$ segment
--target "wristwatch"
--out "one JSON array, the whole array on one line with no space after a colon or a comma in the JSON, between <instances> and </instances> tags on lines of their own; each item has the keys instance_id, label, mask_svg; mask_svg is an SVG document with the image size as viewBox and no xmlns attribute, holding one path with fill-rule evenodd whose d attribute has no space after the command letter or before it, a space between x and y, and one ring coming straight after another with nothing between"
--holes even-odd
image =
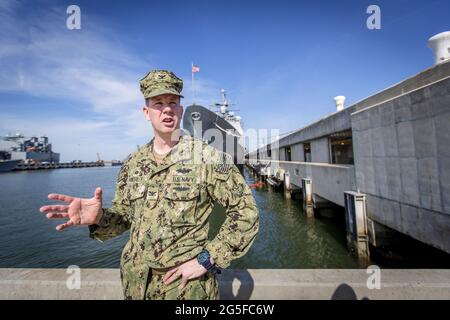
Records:
<instances>
[{"instance_id":1,"label":"wristwatch","mask_svg":"<svg viewBox=\"0 0 450 320\"><path fill-rule=\"evenodd\" d=\"M203 249L197 257L197 260L199 264L203 266L206 270L214 274L221 274L221 270L216 265L211 263L210 258L211 258L209 252L205 249Z\"/></svg>"}]
</instances>

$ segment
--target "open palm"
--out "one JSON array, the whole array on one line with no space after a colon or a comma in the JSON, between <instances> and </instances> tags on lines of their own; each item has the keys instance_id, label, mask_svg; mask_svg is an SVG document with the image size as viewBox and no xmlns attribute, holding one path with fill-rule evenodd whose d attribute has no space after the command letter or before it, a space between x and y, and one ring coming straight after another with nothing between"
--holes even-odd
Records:
<instances>
[{"instance_id":1,"label":"open palm","mask_svg":"<svg viewBox=\"0 0 450 320\"><path fill-rule=\"evenodd\" d=\"M60 194L49 194L48 198L52 200L59 200L67 203L69 205L48 205L40 207L40 212L47 213L46 216L49 219L70 219L64 223L57 226L56 228L59 232L74 225L87 225L96 224L100 221L102 214L102 188L96 188L93 198L86 199L84 198L78 198Z\"/></svg>"}]
</instances>

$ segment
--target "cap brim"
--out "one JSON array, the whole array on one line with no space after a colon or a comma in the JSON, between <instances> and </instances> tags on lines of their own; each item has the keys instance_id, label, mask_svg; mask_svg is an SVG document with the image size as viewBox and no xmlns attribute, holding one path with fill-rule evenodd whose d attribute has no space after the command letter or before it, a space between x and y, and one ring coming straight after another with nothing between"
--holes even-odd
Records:
<instances>
[{"instance_id":1,"label":"cap brim","mask_svg":"<svg viewBox=\"0 0 450 320\"><path fill-rule=\"evenodd\" d=\"M175 90L165 89L161 90L156 90L145 96L145 99L150 98L161 95L166 94L172 94L178 96L179 96L182 98L184 98L184 96L180 94L180 93Z\"/></svg>"}]
</instances>

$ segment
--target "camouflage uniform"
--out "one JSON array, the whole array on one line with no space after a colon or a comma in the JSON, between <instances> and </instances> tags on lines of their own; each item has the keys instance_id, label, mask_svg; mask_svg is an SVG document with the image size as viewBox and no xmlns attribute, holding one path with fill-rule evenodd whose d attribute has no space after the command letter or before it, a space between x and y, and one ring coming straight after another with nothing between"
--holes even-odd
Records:
<instances>
[{"instance_id":1,"label":"camouflage uniform","mask_svg":"<svg viewBox=\"0 0 450 320\"><path fill-rule=\"evenodd\" d=\"M250 189L229 156L188 135L182 135L178 143L158 166L153 155L153 142L149 143L133 154L124 163L118 177L115 196L111 208L105 210L99 225L91 230L90 236L102 241L120 234L131 228L130 238L123 251L121 259L121 276L125 298L132 299L216 299L218 295L217 279L209 272L198 279L190 280L184 290L178 290L181 278L166 286L162 281L162 275L152 275L152 269L170 268L195 258L203 248L207 249L219 267L227 268L232 260L243 256L248 250L254 240L259 228L258 211ZM227 217L214 240L208 241L208 218L216 201L225 207Z\"/></svg>"}]
</instances>

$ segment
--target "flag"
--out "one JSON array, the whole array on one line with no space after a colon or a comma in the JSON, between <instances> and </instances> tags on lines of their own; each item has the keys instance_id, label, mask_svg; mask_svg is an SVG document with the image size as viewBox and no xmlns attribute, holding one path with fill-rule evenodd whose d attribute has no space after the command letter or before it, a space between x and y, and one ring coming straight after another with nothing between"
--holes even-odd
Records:
<instances>
[{"instance_id":1,"label":"flag","mask_svg":"<svg viewBox=\"0 0 450 320\"><path fill-rule=\"evenodd\" d=\"M196 73L200 71L200 67L195 65L192 65L192 73Z\"/></svg>"}]
</instances>

